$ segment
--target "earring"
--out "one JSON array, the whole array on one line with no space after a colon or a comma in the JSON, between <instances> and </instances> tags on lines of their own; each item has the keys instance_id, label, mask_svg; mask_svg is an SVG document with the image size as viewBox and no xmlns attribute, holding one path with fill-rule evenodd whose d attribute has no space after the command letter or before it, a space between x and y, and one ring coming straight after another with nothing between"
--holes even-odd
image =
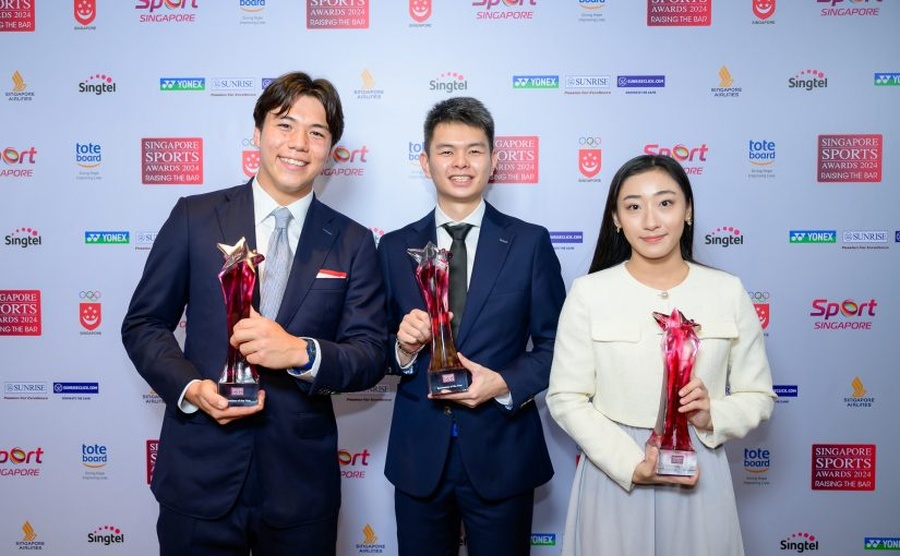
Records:
<instances>
[{"instance_id":1,"label":"earring","mask_svg":"<svg viewBox=\"0 0 900 556\"><path fill-rule=\"evenodd\" d=\"M616 226L616 232L617 234L621 232L621 227L617 225Z\"/></svg>"},{"instance_id":2,"label":"earring","mask_svg":"<svg viewBox=\"0 0 900 556\"><path fill-rule=\"evenodd\" d=\"M692 220L693 219L689 218L685 221L688 226L692 226Z\"/></svg>"}]
</instances>

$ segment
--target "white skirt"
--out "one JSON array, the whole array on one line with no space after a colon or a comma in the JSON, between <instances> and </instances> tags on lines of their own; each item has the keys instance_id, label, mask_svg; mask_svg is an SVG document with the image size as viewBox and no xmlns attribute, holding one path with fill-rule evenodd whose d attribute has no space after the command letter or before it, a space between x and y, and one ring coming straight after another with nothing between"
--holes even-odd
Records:
<instances>
[{"instance_id":1,"label":"white skirt","mask_svg":"<svg viewBox=\"0 0 900 556\"><path fill-rule=\"evenodd\" d=\"M625 491L582 454L576 469L567 516L562 551L563 556L705 556L740 556L744 554L742 539L730 471L724 448L709 449L698 440L693 428L689 426L701 476L694 487L635 485L631 492ZM620 425L639 445L644 446L651 430Z\"/></svg>"}]
</instances>

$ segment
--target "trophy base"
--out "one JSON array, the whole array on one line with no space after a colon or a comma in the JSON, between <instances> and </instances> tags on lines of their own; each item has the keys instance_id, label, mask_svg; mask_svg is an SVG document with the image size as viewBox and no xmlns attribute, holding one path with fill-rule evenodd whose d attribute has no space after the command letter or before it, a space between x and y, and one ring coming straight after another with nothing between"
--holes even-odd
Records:
<instances>
[{"instance_id":1,"label":"trophy base","mask_svg":"<svg viewBox=\"0 0 900 556\"><path fill-rule=\"evenodd\" d=\"M218 393L227 399L229 406L255 406L258 402L259 383L220 383L218 385Z\"/></svg>"},{"instance_id":2,"label":"trophy base","mask_svg":"<svg viewBox=\"0 0 900 556\"><path fill-rule=\"evenodd\" d=\"M659 452L659 458L657 464L657 475L693 476L697 469L697 461L696 452L683 450L667 450L661 449Z\"/></svg>"},{"instance_id":3,"label":"trophy base","mask_svg":"<svg viewBox=\"0 0 900 556\"><path fill-rule=\"evenodd\" d=\"M428 371L428 381L430 394L437 395L468 391L470 383L470 373L465 369L460 367L456 368L443 369L438 371Z\"/></svg>"}]
</instances>

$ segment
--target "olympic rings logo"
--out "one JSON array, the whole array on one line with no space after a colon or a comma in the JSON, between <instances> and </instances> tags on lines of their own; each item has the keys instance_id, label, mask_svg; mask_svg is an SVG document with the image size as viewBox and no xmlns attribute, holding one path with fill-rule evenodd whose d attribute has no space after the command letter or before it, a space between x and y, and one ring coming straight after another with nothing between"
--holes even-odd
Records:
<instances>
[{"instance_id":1,"label":"olympic rings logo","mask_svg":"<svg viewBox=\"0 0 900 556\"><path fill-rule=\"evenodd\" d=\"M583 136L578 139L579 146L585 146L583 145L592 146L600 146L602 142L602 137L587 137Z\"/></svg>"},{"instance_id":2,"label":"olympic rings logo","mask_svg":"<svg viewBox=\"0 0 900 556\"><path fill-rule=\"evenodd\" d=\"M764 302L769 300L770 294L768 291L748 291L747 293L752 301L757 302Z\"/></svg>"},{"instance_id":3,"label":"olympic rings logo","mask_svg":"<svg viewBox=\"0 0 900 556\"><path fill-rule=\"evenodd\" d=\"M91 301L96 301L100 299L102 295L100 290L94 291L81 291L79 294L79 299L85 299Z\"/></svg>"}]
</instances>

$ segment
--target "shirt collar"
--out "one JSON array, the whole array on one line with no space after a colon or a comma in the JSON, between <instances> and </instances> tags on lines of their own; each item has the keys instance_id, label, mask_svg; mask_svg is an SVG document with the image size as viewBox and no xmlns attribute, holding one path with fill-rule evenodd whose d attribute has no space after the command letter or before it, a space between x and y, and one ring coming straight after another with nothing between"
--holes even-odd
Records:
<instances>
[{"instance_id":1,"label":"shirt collar","mask_svg":"<svg viewBox=\"0 0 900 556\"><path fill-rule=\"evenodd\" d=\"M259 184L255 176L251 184L253 196L254 208L254 218L256 225L260 224L273 213L272 212L280 206ZM286 206L291 213L294 221L301 224L303 223L314 196L312 190L309 194Z\"/></svg>"},{"instance_id":2,"label":"shirt collar","mask_svg":"<svg viewBox=\"0 0 900 556\"><path fill-rule=\"evenodd\" d=\"M486 207L484 199L481 199L477 207L461 221L455 221L448 216L438 205L435 208L435 224L438 229L448 222L452 224L467 223L475 227L480 227L485 213Z\"/></svg>"}]
</instances>

